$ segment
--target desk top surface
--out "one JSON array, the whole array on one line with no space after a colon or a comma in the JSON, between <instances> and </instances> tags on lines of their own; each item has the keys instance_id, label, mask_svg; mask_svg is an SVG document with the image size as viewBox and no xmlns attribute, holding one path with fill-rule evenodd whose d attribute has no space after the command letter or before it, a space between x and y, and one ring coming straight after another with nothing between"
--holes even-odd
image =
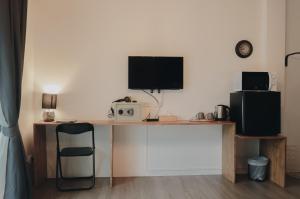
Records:
<instances>
[{"instance_id":1,"label":"desk top surface","mask_svg":"<svg viewBox=\"0 0 300 199\"><path fill-rule=\"evenodd\" d=\"M150 122L138 121L134 121L136 122L130 121L123 121L105 120L79 120L75 123L86 122L96 125L113 126L122 126L122 125L126 126L135 125L143 125L147 126L154 125L232 125L236 123L229 121L191 121L187 120L167 121ZM50 122L38 121L40 122L35 122L34 125L57 125L61 123L59 122Z\"/></svg>"},{"instance_id":2,"label":"desk top surface","mask_svg":"<svg viewBox=\"0 0 300 199\"><path fill-rule=\"evenodd\" d=\"M281 135L283 134L277 134L279 135L269 136L248 136L240 135L236 135L236 138L243 140L282 140L287 138L288 137Z\"/></svg>"}]
</instances>

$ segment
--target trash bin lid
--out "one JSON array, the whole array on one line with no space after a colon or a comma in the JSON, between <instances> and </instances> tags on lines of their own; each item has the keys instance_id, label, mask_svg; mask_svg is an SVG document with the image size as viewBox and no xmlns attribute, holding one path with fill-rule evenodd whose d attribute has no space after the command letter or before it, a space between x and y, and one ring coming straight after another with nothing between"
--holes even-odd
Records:
<instances>
[{"instance_id":1,"label":"trash bin lid","mask_svg":"<svg viewBox=\"0 0 300 199\"><path fill-rule=\"evenodd\" d=\"M268 164L269 160L267 157L263 156L256 156L258 157L250 158L248 160L248 164L252 166L266 166Z\"/></svg>"}]
</instances>

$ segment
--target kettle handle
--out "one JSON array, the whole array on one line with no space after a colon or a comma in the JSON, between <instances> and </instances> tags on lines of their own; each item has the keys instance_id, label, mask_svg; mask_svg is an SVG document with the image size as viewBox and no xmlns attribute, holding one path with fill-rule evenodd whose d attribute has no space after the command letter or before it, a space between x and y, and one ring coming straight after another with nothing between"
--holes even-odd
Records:
<instances>
[{"instance_id":1,"label":"kettle handle","mask_svg":"<svg viewBox=\"0 0 300 199\"><path fill-rule=\"evenodd\" d=\"M230 110L230 107L226 105L224 107L228 110Z\"/></svg>"},{"instance_id":2,"label":"kettle handle","mask_svg":"<svg viewBox=\"0 0 300 199\"><path fill-rule=\"evenodd\" d=\"M223 106L226 108L227 116L226 120L230 120L230 107L228 106Z\"/></svg>"}]
</instances>

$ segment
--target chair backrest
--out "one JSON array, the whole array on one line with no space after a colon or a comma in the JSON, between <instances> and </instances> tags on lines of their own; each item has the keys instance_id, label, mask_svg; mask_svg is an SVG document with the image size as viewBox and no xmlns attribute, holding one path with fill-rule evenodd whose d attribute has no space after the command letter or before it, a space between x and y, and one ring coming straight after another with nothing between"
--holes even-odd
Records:
<instances>
[{"instance_id":1,"label":"chair backrest","mask_svg":"<svg viewBox=\"0 0 300 199\"><path fill-rule=\"evenodd\" d=\"M81 134L89 132L92 132L92 140L93 148L95 148L94 133L94 127L92 124L88 123L66 123L62 124L59 124L56 128L57 147L59 150L59 133L73 134L74 135Z\"/></svg>"}]
</instances>

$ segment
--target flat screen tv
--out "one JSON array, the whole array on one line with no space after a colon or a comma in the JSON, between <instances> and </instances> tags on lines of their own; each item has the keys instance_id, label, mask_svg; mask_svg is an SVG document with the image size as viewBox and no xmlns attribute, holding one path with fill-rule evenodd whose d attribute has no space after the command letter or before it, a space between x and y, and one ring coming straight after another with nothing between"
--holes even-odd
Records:
<instances>
[{"instance_id":1,"label":"flat screen tv","mask_svg":"<svg viewBox=\"0 0 300 199\"><path fill-rule=\"evenodd\" d=\"M128 61L128 85L129 89L139 89L144 90L148 89L153 90L176 90L183 89L183 57L161 57L139 56L129 56Z\"/></svg>"}]
</instances>

